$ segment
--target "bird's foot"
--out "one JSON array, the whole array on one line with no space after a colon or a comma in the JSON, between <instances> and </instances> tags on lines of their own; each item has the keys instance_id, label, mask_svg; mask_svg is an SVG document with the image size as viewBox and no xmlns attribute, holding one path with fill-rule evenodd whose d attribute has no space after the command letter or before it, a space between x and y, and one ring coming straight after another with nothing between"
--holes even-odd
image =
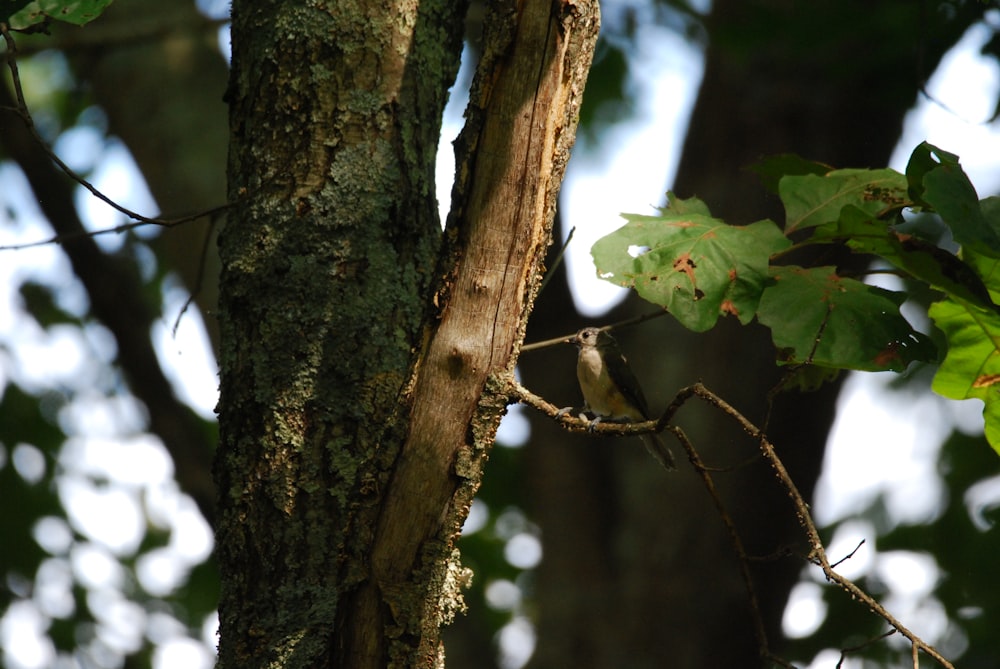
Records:
<instances>
[{"instance_id":1,"label":"bird's foot","mask_svg":"<svg viewBox=\"0 0 1000 669\"><path fill-rule=\"evenodd\" d=\"M586 407L576 407L571 406L567 407L564 407L558 410L556 416L558 419L568 415L583 421L590 421L591 414Z\"/></svg>"},{"instance_id":2,"label":"bird's foot","mask_svg":"<svg viewBox=\"0 0 1000 669\"><path fill-rule=\"evenodd\" d=\"M592 433L595 432L597 425L601 423L605 418L599 415L595 415L595 417L589 423L588 427L588 431Z\"/></svg>"}]
</instances>

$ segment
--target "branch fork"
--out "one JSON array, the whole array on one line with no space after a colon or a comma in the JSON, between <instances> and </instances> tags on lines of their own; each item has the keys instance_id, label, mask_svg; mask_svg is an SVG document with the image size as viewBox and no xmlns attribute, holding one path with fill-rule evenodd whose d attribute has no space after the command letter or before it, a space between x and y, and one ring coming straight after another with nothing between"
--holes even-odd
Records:
<instances>
[{"instance_id":1,"label":"branch fork","mask_svg":"<svg viewBox=\"0 0 1000 669\"><path fill-rule=\"evenodd\" d=\"M762 455L770 464L779 482L786 490L792 502L796 517L811 547L806 560L821 568L827 581L836 585L886 622L892 628L874 641L899 633L910 641L911 647L912 667L918 669L921 650L945 669L954 669L953 665L938 651L906 627L878 602L853 582L835 571L835 567L854 555L860 545L848 555L831 565L808 505L764 432L723 399L699 382L679 390L672 401L658 419L637 423L594 422L570 414L572 410L560 409L522 386L510 374L501 379L509 401L529 405L556 421L565 429L574 432L627 436L666 431L672 433L688 454L688 458L703 481L720 515L740 562L742 576L753 613L755 630L761 656L781 666L792 667L791 663L773 654L770 649L750 568L751 558L746 552L735 525L715 487L712 469L706 466L683 429L672 423L675 414L690 398L695 397L715 407L737 422L752 440L756 441ZM842 653L858 649L847 648Z\"/></svg>"}]
</instances>

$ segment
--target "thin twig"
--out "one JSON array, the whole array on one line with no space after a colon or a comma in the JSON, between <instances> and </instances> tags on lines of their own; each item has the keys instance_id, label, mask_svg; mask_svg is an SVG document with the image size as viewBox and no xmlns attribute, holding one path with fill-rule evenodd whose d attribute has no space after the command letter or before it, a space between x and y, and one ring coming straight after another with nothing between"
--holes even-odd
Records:
<instances>
[{"instance_id":1,"label":"thin twig","mask_svg":"<svg viewBox=\"0 0 1000 669\"><path fill-rule=\"evenodd\" d=\"M634 317L598 328L603 331L609 331L623 327L639 324L648 320L666 315L668 312L663 310L659 310ZM520 349L521 353L540 349L559 344L567 343L567 339L573 336L575 332L566 335L550 339L523 345Z\"/></svg>"},{"instance_id":2,"label":"thin twig","mask_svg":"<svg viewBox=\"0 0 1000 669\"><path fill-rule=\"evenodd\" d=\"M58 51L64 53L88 49L106 49L110 46L126 46L132 44L146 45L178 33L195 37L206 36L231 23L230 16L211 18L196 12L188 18L179 19L172 17L151 15L144 19L136 17L124 23L95 23L88 25L86 30L61 31L56 35L19 47L18 56L29 56L46 51ZM8 51L0 54L0 60L6 61L12 56ZM26 32L7 27L13 32Z\"/></svg>"},{"instance_id":3,"label":"thin twig","mask_svg":"<svg viewBox=\"0 0 1000 669\"><path fill-rule=\"evenodd\" d=\"M556 272L563 259L568 246L572 240L576 230L575 226L570 229L566 239L561 246L551 265L548 269L538 289L538 295L542 292Z\"/></svg>"},{"instance_id":4,"label":"thin twig","mask_svg":"<svg viewBox=\"0 0 1000 669\"><path fill-rule=\"evenodd\" d=\"M836 562L831 564L832 569L837 567L844 562L852 558L862 546L865 542L865 539L861 539L855 548L846 555Z\"/></svg>"},{"instance_id":5,"label":"thin twig","mask_svg":"<svg viewBox=\"0 0 1000 669\"><path fill-rule=\"evenodd\" d=\"M761 432L767 432L769 428L775 400L778 394L783 391L801 370L812 365L818 347L828 323L832 307L828 305L826 314L819 327L810 350L806 358L802 363L791 365L779 381L766 393L766 408L761 427Z\"/></svg>"},{"instance_id":6,"label":"thin twig","mask_svg":"<svg viewBox=\"0 0 1000 669\"><path fill-rule=\"evenodd\" d=\"M735 524L716 488L713 477L706 467L684 431L680 427L672 425L667 428L675 437L687 453L689 459L705 486L727 531L731 543L739 559L741 574L750 604L754 626L754 631L762 658L771 656L765 627L750 568L750 561Z\"/></svg>"},{"instance_id":7,"label":"thin twig","mask_svg":"<svg viewBox=\"0 0 1000 669\"><path fill-rule=\"evenodd\" d=\"M552 346L567 343L567 339L573 335L565 335L558 337L523 345L520 350L522 353L535 350L538 350Z\"/></svg>"},{"instance_id":8,"label":"thin twig","mask_svg":"<svg viewBox=\"0 0 1000 669\"><path fill-rule=\"evenodd\" d=\"M840 657L834 669L840 669L849 654L858 652L875 643L883 640L896 633L896 629L891 629L883 633L862 643L855 646L841 649Z\"/></svg>"},{"instance_id":9,"label":"thin twig","mask_svg":"<svg viewBox=\"0 0 1000 669\"><path fill-rule=\"evenodd\" d=\"M931 103L937 106L945 112L966 125L975 126L984 126L993 123L997 117L997 113L992 114L990 117L982 120L974 120L967 118L935 96L928 91L925 84L922 84L919 89L919 93L927 99Z\"/></svg>"},{"instance_id":10,"label":"thin twig","mask_svg":"<svg viewBox=\"0 0 1000 669\"><path fill-rule=\"evenodd\" d=\"M695 397L715 407L735 420L750 437L756 441L763 456L769 461L776 476L791 498L798 521L810 544L809 561L819 566L828 581L835 584L888 623L893 629L911 642L913 663L916 669L920 650L947 669L954 669L953 665L932 646L924 641L905 626L877 601L849 579L837 573L834 567L853 556L862 544L836 563L831 565L808 505L764 432L757 427L727 402L700 383L682 388L658 420L639 423L604 423L594 426L587 421L567 415L540 397L530 392L511 378L505 379L507 396L512 401L519 401L532 406L560 422L566 430L628 435L669 430L681 442L718 509L739 557L752 608L756 606L756 594L749 576L749 560L732 520L718 497L710 472L704 465L684 432L670 423L677 411L691 398ZM791 666L781 659L771 656L766 638L760 628L761 623L755 614L755 629L762 656L785 666Z\"/></svg>"},{"instance_id":11,"label":"thin twig","mask_svg":"<svg viewBox=\"0 0 1000 669\"><path fill-rule=\"evenodd\" d=\"M125 207L114 201L69 167L52 149L39 134L26 103L17 62L17 46L6 23L0 21L0 32L7 46L7 64L11 75L17 106L10 110L21 118L32 137L45 154L57 165L62 172L89 191L92 195L134 221L112 229L93 232L87 235L102 234L108 232L119 232L143 225L154 225L171 227L207 216L213 215L227 208L228 205L217 206L205 211L174 219L153 218L145 216ZM64 241L61 237L57 237L50 240L0 247L0 250L11 250Z\"/></svg>"},{"instance_id":12,"label":"thin twig","mask_svg":"<svg viewBox=\"0 0 1000 669\"><path fill-rule=\"evenodd\" d=\"M640 324L646 321L664 316L668 314L667 310L662 309L655 311L633 317L602 327L601 330L610 331L621 328Z\"/></svg>"},{"instance_id":13,"label":"thin twig","mask_svg":"<svg viewBox=\"0 0 1000 669\"><path fill-rule=\"evenodd\" d=\"M699 383L690 387L690 394L715 406L735 420L752 437L756 440L765 457L769 460L776 475L791 497L799 523L806 535L811 548L810 559L821 568L827 580L836 584L854 598L858 599L910 641L916 649L923 651L947 669L954 669L953 665L932 646L921 639L891 614L878 602L853 582L837 573L829 562L817 528L811 517L807 504L765 434L725 401Z\"/></svg>"},{"instance_id":14,"label":"thin twig","mask_svg":"<svg viewBox=\"0 0 1000 669\"><path fill-rule=\"evenodd\" d=\"M133 229L152 224L146 220L125 223L109 228L91 231L83 231L58 234L46 239L10 245L0 245L0 251L19 250L52 244L62 244L83 237L94 237L106 234L119 234ZM213 208L174 219L151 219L156 221L154 224L160 227L169 228L206 217L213 221L222 213L229 209L229 205L220 205Z\"/></svg>"},{"instance_id":15,"label":"thin twig","mask_svg":"<svg viewBox=\"0 0 1000 669\"><path fill-rule=\"evenodd\" d=\"M527 389L512 378L502 379L506 386L506 394L510 401L514 401L529 405L560 423L564 428L571 432L608 436L638 436L644 434L662 431L657 421L652 420L641 422L623 423L625 422L602 421L595 424L593 421L577 416L574 411L568 411L555 406Z\"/></svg>"},{"instance_id":16,"label":"thin twig","mask_svg":"<svg viewBox=\"0 0 1000 669\"><path fill-rule=\"evenodd\" d=\"M217 219L213 217L206 229L198 265L198 270L195 278L194 285L189 294L175 320L172 331L172 336L176 336L182 317L201 291L203 285L205 270L214 230Z\"/></svg>"}]
</instances>

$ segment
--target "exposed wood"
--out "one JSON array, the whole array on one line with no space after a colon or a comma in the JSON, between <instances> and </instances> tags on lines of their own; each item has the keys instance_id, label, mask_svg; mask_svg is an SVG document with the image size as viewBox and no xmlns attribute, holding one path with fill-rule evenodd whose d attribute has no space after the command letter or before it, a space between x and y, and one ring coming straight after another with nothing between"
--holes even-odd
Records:
<instances>
[{"instance_id":1,"label":"exposed wood","mask_svg":"<svg viewBox=\"0 0 1000 669\"><path fill-rule=\"evenodd\" d=\"M369 592L359 593L360 614L375 624L354 626L360 632L384 626L376 622L415 605L414 596L433 616L425 617L423 630L397 628L399 636L410 635L421 664L434 665L441 655L438 628L451 606L440 594L427 590L427 571L441 568L425 557L448 554L478 483L487 441L492 440L503 406L480 406L487 379L493 373L511 368L537 286L550 236L558 191L574 136L578 110L599 26L597 2L553 3L543 0L526 0L517 7L492 7L493 16L486 18L485 52L473 88L466 129L459 141L459 174L447 234L446 278L437 295L440 319L429 328L427 349L416 375L410 432L395 469L377 529L372 561L373 577ZM343 658L354 666L381 666L375 634L356 637ZM444 545L428 552L428 541ZM487 440L475 443L477 434Z\"/></svg>"}]
</instances>

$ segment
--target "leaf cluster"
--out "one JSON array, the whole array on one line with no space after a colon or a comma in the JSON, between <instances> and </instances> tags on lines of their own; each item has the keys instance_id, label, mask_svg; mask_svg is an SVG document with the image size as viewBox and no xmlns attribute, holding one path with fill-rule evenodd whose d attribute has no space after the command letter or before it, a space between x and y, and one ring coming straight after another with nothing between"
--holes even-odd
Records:
<instances>
[{"instance_id":1,"label":"leaf cluster","mask_svg":"<svg viewBox=\"0 0 1000 669\"><path fill-rule=\"evenodd\" d=\"M0 23L5 23L13 30L28 32L43 30L45 25L54 20L65 22L76 25L84 25L97 18L113 0L0 0Z\"/></svg>"},{"instance_id":2,"label":"leaf cluster","mask_svg":"<svg viewBox=\"0 0 1000 669\"><path fill-rule=\"evenodd\" d=\"M635 290L641 297L666 309L686 327L699 332L712 328L721 316L733 316L745 325L755 319L771 330L778 363L822 370L903 371L912 363L941 363L932 386L936 392L953 399L979 398L985 402L986 438L1000 451L1000 399L993 388L1000 380L1000 271L1000 198L979 199L957 156L925 142L914 149L904 174L891 169L835 169L793 156L777 156L754 167L766 186L778 194L785 208L784 226L767 219L747 225L733 225L712 216L704 202L668 195L668 205L653 216L625 214L626 225L596 242L592 250L599 277ZM909 293L873 286L831 266L802 266L789 261L796 250L825 245L842 247L874 259L911 284L932 289L936 298L928 311L947 345L944 357L932 337L915 329L899 311ZM959 249L954 252L943 247L902 216L906 211L937 213Z\"/></svg>"}]
</instances>

